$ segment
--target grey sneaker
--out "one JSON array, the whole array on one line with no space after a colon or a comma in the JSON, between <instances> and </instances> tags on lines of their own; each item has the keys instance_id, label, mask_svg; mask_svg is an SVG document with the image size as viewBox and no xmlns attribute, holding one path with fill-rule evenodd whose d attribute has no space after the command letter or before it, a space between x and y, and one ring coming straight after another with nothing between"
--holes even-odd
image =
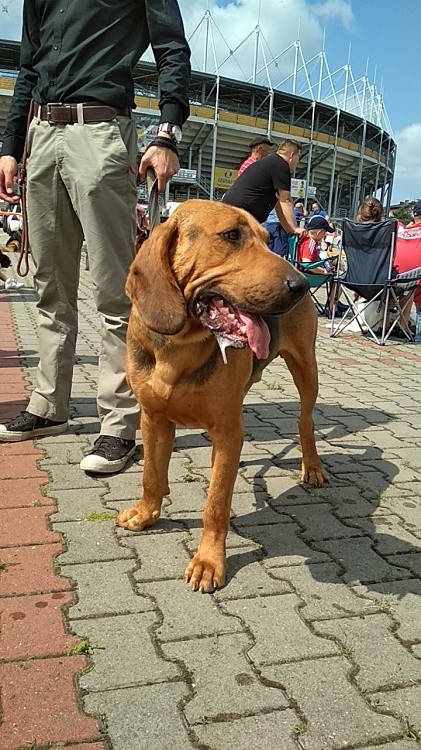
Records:
<instances>
[{"instance_id":1,"label":"grey sneaker","mask_svg":"<svg viewBox=\"0 0 421 750\"><path fill-rule=\"evenodd\" d=\"M50 436L62 434L68 429L68 422L58 422L32 414L27 411L22 411L20 415L6 423L0 425L0 442L16 442L44 436Z\"/></svg>"},{"instance_id":2,"label":"grey sneaker","mask_svg":"<svg viewBox=\"0 0 421 750\"><path fill-rule=\"evenodd\" d=\"M112 436L100 435L94 443L91 452L84 457L80 464L80 468L89 473L116 473L122 470L135 452L136 448L135 440L129 440Z\"/></svg>"}]
</instances>

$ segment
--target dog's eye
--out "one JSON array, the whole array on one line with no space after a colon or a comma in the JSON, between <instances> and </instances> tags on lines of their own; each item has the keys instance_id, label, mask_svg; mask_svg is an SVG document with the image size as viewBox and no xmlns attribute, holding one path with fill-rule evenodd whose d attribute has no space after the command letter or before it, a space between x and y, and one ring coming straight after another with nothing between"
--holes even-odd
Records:
<instances>
[{"instance_id":1,"label":"dog's eye","mask_svg":"<svg viewBox=\"0 0 421 750\"><path fill-rule=\"evenodd\" d=\"M241 236L239 228L235 228L221 233L223 238L231 242L234 242L239 240Z\"/></svg>"}]
</instances>

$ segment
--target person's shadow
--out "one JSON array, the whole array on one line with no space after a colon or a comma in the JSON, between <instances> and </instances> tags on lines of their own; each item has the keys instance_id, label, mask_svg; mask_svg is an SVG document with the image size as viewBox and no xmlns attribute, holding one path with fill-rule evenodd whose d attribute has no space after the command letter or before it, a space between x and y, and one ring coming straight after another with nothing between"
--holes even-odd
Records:
<instances>
[{"instance_id":1,"label":"person's shadow","mask_svg":"<svg viewBox=\"0 0 421 750\"><path fill-rule=\"evenodd\" d=\"M381 449L363 433L377 424L379 432L393 417L380 409L349 409L320 403L315 409L315 425L319 455L329 474L329 481L322 489L299 484L299 451L296 422L298 404L290 402L282 403L281 419L274 418L274 407L268 404L247 404L245 416L253 415L253 426L246 430L246 439L262 445L261 457L255 458L244 452L240 464L239 474L244 476L253 487L253 510L246 513L236 511L236 494L233 498L231 528L238 534L254 543L252 549L229 550L227 584L246 566L261 559L269 574L280 578L288 565L305 564L313 578L321 582L361 585L368 590L403 595L414 587L414 577L421 574L421 540L413 533L415 525L405 520L399 512L406 507L409 513L416 505L410 495L399 497L398 489L394 495L389 492L391 483L399 468L389 460L385 460ZM201 523L199 514L195 519L184 518L187 528L197 528ZM188 451L189 441L188 436L174 446ZM270 452L272 443L285 445L275 456ZM297 486L292 486L291 475L297 478ZM289 434L282 434L285 426ZM184 522L180 513L178 520Z\"/></svg>"}]
</instances>

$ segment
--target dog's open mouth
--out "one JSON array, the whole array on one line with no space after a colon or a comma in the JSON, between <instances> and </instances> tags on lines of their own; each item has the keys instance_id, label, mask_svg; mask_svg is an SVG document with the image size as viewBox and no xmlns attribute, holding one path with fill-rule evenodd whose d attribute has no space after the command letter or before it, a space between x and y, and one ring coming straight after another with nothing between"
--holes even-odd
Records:
<instances>
[{"instance_id":1,"label":"dog's open mouth","mask_svg":"<svg viewBox=\"0 0 421 750\"><path fill-rule=\"evenodd\" d=\"M214 296L204 300L199 300L195 305L195 314L205 328L209 329L214 335L221 350L223 361L227 363L225 349L230 346L237 348L249 347L258 359L265 359L269 356L270 333L266 322L259 316L252 315L243 311L229 303L220 296Z\"/></svg>"}]
</instances>

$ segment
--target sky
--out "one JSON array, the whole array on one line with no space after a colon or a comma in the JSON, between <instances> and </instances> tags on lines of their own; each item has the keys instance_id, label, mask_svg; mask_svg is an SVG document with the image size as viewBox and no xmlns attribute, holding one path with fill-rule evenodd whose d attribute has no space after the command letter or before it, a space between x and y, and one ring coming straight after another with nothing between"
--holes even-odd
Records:
<instances>
[{"instance_id":1,"label":"sky","mask_svg":"<svg viewBox=\"0 0 421 750\"><path fill-rule=\"evenodd\" d=\"M416 65L419 58L421 27L421 0L178 0L192 52L193 68L213 70L217 61L221 75L250 81L254 70L258 73L256 83L267 83L266 62L272 85L291 91L291 76L295 50L280 54L299 38L302 52L313 81L318 79L319 63L313 59L323 49L336 91L344 86L345 67L348 62L354 79L359 82L361 92L364 78L381 94L393 135L398 147L392 202L421 198L421 99ZM23 0L0 0L0 38L19 40ZM297 81L297 92L305 96L305 79L302 72ZM255 65L255 45L259 38L259 54ZM208 41L208 55L204 53L206 32Z\"/></svg>"}]
</instances>

